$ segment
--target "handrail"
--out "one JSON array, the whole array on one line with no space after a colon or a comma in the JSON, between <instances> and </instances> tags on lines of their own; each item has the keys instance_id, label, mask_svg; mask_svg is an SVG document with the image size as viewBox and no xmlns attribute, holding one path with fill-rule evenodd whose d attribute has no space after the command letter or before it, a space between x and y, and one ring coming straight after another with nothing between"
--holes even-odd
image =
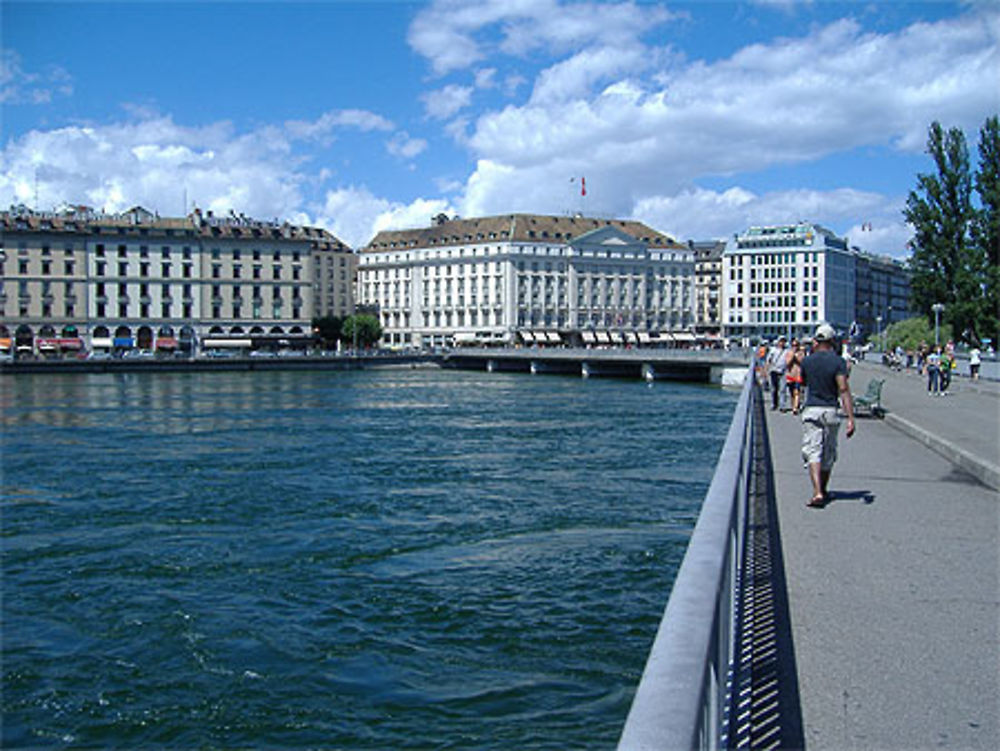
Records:
<instances>
[{"instance_id":1,"label":"handrail","mask_svg":"<svg viewBox=\"0 0 1000 751\"><path fill-rule=\"evenodd\" d=\"M727 678L734 652L734 614L737 608L737 592L746 528L747 503L754 456L754 397L759 398L759 387L749 369L707 494L653 644L619 742L619 751L719 748L726 709Z\"/></svg>"}]
</instances>

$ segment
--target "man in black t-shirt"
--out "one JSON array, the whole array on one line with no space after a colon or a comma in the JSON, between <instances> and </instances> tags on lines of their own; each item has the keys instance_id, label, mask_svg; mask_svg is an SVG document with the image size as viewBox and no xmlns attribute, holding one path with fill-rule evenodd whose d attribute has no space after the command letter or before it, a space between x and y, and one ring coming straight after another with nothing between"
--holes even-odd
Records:
<instances>
[{"instance_id":1,"label":"man in black t-shirt","mask_svg":"<svg viewBox=\"0 0 1000 751\"><path fill-rule=\"evenodd\" d=\"M806 505L815 508L822 508L830 498L827 489L833 465L837 457L837 440L840 423L837 406L839 401L847 417L846 437L850 438L855 430L853 403L849 386L846 362L834 349L835 330L829 324L823 323L817 327L814 337L814 351L801 363L802 375L807 394L802 414L803 432L802 455L808 467L814 493Z\"/></svg>"}]
</instances>

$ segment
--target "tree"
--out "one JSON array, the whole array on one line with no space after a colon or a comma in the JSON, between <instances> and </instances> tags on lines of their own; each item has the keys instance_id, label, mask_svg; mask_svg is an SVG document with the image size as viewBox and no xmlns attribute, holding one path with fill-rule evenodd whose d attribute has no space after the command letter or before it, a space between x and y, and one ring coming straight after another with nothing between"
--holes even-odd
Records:
<instances>
[{"instance_id":1,"label":"tree","mask_svg":"<svg viewBox=\"0 0 1000 751\"><path fill-rule=\"evenodd\" d=\"M312 319L312 324L314 332L322 342L322 346L327 349L332 349L336 347L336 343L340 338L342 325L342 321L339 317L333 316L325 316Z\"/></svg>"},{"instance_id":2,"label":"tree","mask_svg":"<svg viewBox=\"0 0 1000 751\"><path fill-rule=\"evenodd\" d=\"M972 235L985 266L984 275L986 306L983 327L983 334L992 338L994 346L1000 336L1000 118L993 116L985 122L980 132L979 152L980 158L979 169L975 177L975 183L981 206L976 213L972 228Z\"/></svg>"},{"instance_id":3,"label":"tree","mask_svg":"<svg viewBox=\"0 0 1000 751\"><path fill-rule=\"evenodd\" d=\"M964 133L957 127L946 132L938 122L931 123L927 148L937 168L936 174L919 174L917 189L909 193L904 215L914 230L911 285L914 308L932 320L932 306L937 303L945 304L944 319L961 339L971 343L979 343L984 332L996 330L996 315L987 298L988 278L995 275L995 265L990 269L985 243L980 239L989 203L982 191L989 186L991 169L995 178L996 118L991 118L984 127L981 136L985 142L987 166L980 169L975 180L977 189L983 198L984 209L977 210L973 203L973 181ZM983 154L984 142L979 150Z\"/></svg>"},{"instance_id":4,"label":"tree","mask_svg":"<svg viewBox=\"0 0 1000 751\"><path fill-rule=\"evenodd\" d=\"M369 347L375 344L381 339L382 329L376 316L368 314L357 314L345 318L342 325L340 337L343 342L353 345L356 341L358 347Z\"/></svg>"},{"instance_id":5,"label":"tree","mask_svg":"<svg viewBox=\"0 0 1000 751\"><path fill-rule=\"evenodd\" d=\"M893 323L886 329L885 336L888 350L893 350L900 345L904 350L915 351L922 344L933 345L935 340L933 323L929 323L926 317L918 316ZM939 329L939 337L942 344L952 338L952 331L949 326L945 325Z\"/></svg>"}]
</instances>

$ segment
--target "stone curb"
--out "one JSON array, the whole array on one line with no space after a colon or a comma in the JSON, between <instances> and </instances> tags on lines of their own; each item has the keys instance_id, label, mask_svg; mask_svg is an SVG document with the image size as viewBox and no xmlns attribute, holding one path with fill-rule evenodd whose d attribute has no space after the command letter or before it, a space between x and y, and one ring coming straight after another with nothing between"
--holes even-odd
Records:
<instances>
[{"instance_id":1,"label":"stone curb","mask_svg":"<svg viewBox=\"0 0 1000 751\"><path fill-rule=\"evenodd\" d=\"M969 473L986 486L996 490L1000 490L1000 467L976 456L950 442L943 439L918 426L902 417L887 412L884 417L885 422L920 442L945 458L953 464Z\"/></svg>"}]
</instances>

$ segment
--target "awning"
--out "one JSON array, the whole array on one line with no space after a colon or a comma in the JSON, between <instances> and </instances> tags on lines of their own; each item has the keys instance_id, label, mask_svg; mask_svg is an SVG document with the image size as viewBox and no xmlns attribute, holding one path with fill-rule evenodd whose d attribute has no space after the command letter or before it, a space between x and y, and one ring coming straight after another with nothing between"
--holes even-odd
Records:
<instances>
[{"instance_id":1,"label":"awning","mask_svg":"<svg viewBox=\"0 0 1000 751\"><path fill-rule=\"evenodd\" d=\"M638 343L639 339L635 331L630 331L625 333L625 337L627 342L632 343Z\"/></svg>"},{"instance_id":2,"label":"awning","mask_svg":"<svg viewBox=\"0 0 1000 751\"><path fill-rule=\"evenodd\" d=\"M582 331L581 333L583 343L592 343L596 341L596 337L594 331Z\"/></svg>"},{"instance_id":3,"label":"awning","mask_svg":"<svg viewBox=\"0 0 1000 751\"><path fill-rule=\"evenodd\" d=\"M600 331L596 333L597 341L601 343L609 343L612 341L610 335L607 331Z\"/></svg>"},{"instance_id":4,"label":"awning","mask_svg":"<svg viewBox=\"0 0 1000 751\"><path fill-rule=\"evenodd\" d=\"M650 342L650 334L644 331L642 332L638 332L638 338L639 342L645 344Z\"/></svg>"},{"instance_id":5,"label":"awning","mask_svg":"<svg viewBox=\"0 0 1000 751\"><path fill-rule=\"evenodd\" d=\"M130 337L115 337L113 340L113 346L123 348L131 348L134 344L134 340Z\"/></svg>"},{"instance_id":6,"label":"awning","mask_svg":"<svg viewBox=\"0 0 1000 751\"><path fill-rule=\"evenodd\" d=\"M66 337L55 340L60 348L66 350L78 350L83 348L83 343L79 338L71 337Z\"/></svg>"},{"instance_id":7,"label":"awning","mask_svg":"<svg viewBox=\"0 0 1000 751\"><path fill-rule=\"evenodd\" d=\"M111 338L101 337L93 337L91 340L91 346L95 348L110 348L113 346L113 342Z\"/></svg>"},{"instance_id":8,"label":"awning","mask_svg":"<svg viewBox=\"0 0 1000 751\"><path fill-rule=\"evenodd\" d=\"M558 333L554 332L540 332L543 333L546 341L552 343L558 343L562 341Z\"/></svg>"},{"instance_id":9,"label":"awning","mask_svg":"<svg viewBox=\"0 0 1000 751\"><path fill-rule=\"evenodd\" d=\"M13 339L11 338L4 337L0 339L0 349L10 349L13 345Z\"/></svg>"},{"instance_id":10,"label":"awning","mask_svg":"<svg viewBox=\"0 0 1000 751\"><path fill-rule=\"evenodd\" d=\"M533 333L529 331L521 331L519 333L521 337L524 342L534 342L535 338Z\"/></svg>"},{"instance_id":11,"label":"awning","mask_svg":"<svg viewBox=\"0 0 1000 751\"><path fill-rule=\"evenodd\" d=\"M472 343L476 342L476 334L472 332L456 332L453 336L454 341L457 343Z\"/></svg>"},{"instance_id":12,"label":"awning","mask_svg":"<svg viewBox=\"0 0 1000 751\"><path fill-rule=\"evenodd\" d=\"M160 337L155 340L155 345L156 349L175 349L178 345L177 339L170 337Z\"/></svg>"},{"instance_id":13,"label":"awning","mask_svg":"<svg viewBox=\"0 0 1000 751\"><path fill-rule=\"evenodd\" d=\"M680 342L695 342L695 337L692 333L688 332L673 332L672 335L675 341Z\"/></svg>"},{"instance_id":14,"label":"awning","mask_svg":"<svg viewBox=\"0 0 1000 751\"><path fill-rule=\"evenodd\" d=\"M250 339L207 339L202 342L203 348L250 348L252 343Z\"/></svg>"},{"instance_id":15,"label":"awning","mask_svg":"<svg viewBox=\"0 0 1000 751\"><path fill-rule=\"evenodd\" d=\"M39 350L49 351L53 351L59 348L58 347L57 340L53 339L39 339L35 341Z\"/></svg>"}]
</instances>

